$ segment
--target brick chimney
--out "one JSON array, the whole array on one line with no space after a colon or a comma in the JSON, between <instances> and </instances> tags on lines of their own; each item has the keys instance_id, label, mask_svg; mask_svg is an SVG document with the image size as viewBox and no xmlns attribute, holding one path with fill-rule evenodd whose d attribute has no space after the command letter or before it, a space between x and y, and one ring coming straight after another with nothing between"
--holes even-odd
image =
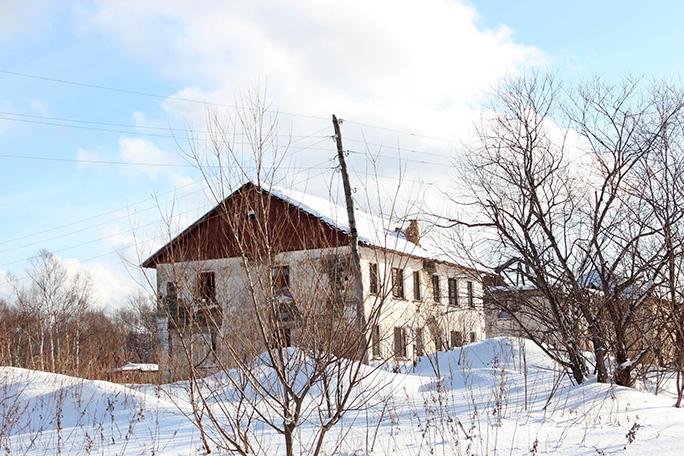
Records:
<instances>
[{"instance_id":1,"label":"brick chimney","mask_svg":"<svg viewBox=\"0 0 684 456\"><path fill-rule=\"evenodd\" d=\"M420 234L418 220L413 219L409 221L409 225L404 232L404 235L407 240L419 246L420 246Z\"/></svg>"}]
</instances>

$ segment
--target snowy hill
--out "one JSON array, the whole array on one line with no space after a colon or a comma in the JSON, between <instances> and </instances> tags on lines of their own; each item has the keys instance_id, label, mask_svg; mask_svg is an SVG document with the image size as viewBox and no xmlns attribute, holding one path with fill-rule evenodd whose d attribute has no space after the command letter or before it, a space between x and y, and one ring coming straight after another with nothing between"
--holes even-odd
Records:
<instances>
[{"instance_id":1,"label":"snowy hill","mask_svg":"<svg viewBox=\"0 0 684 456\"><path fill-rule=\"evenodd\" d=\"M572 455L617 454L681 454L680 436L684 430L684 411L673 407L674 400L667 394L655 395L630 389L591 382L576 387L534 344L516 339L493 339L423 358L406 372L394 373L387 369L375 371L361 386L361 390L375 392L358 409L350 410L328 435L324 445L324 454L366 455L471 454L541 454ZM0 448L8 454L140 454L175 455L201 454L200 434L192 419L188 385L182 382L160 387L140 385L134 387L6 367L0 370ZM258 443L254 450L272 454L284 454L282 437L263 424L255 423L252 433ZM310 451L315 420L309 420L297 432L297 453ZM229 388L217 389L223 393L211 396L211 406L230 410L232 396ZM230 372L211 378L214 385L225 385ZM217 430L207 425L210 447L221 453L211 438ZM319 405L321 390L315 390L309 403ZM265 379L274 374L261 365Z\"/></svg>"}]
</instances>

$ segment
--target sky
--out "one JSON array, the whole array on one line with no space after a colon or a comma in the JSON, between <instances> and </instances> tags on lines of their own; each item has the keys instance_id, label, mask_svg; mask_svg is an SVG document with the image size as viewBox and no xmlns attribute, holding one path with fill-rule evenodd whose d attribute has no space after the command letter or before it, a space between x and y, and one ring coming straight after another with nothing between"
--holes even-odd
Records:
<instances>
[{"instance_id":1,"label":"sky","mask_svg":"<svg viewBox=\"0 0 684 456\"><path fill-rule=\"evenodd\" d=\"M317 0L214 1L190 2L178 0L102 1L0 0L0 297L12 294L7 277L21 284L41 248L56 253L71 272L91 275L101 307L118 307L140 288L151 289L138 264L173 235L216 204L216 196L192 156L206 157L209 145L207 118L214 117L230 134L237 159L249 175L252 166L238 115L259 96L269 108L267 119L277 123L276 146L280 159L274 183L319 196L337 198L341 184L335 156L331 114L343 119L342 133L357 199L369 199L368 205L383 205L395 200L402 216L418 211L417 201L436 214L448 210L448 197L458 200L461 190L454 184L454 170L471 128L493 88L503 79L535 71L550 72L568 84L597 76L616 82L626 75L677 80L684 69L684 30L680 25L684 4L674 1L537 2L424 0L420 2L388 0L334 2ZM244 181L232 166L229 189Z\"/></svg>"}]
</instances>

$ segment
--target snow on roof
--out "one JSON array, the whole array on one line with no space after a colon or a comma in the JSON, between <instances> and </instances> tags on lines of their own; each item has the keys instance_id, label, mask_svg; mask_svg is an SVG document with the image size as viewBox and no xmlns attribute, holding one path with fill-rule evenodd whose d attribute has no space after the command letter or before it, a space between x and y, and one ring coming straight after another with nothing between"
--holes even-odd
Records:
<instances>
[{"instance_id":1,"label":"snow on roof","mask_svg":"<svg viewBox=\"0 0 684 456\"><path fill-rule=\"evenodd\" d=\"M160 370L157 364L133 363L126 363L125 365L119 368L114 369L112 372L136 371L140 372L156 372Z\"/></svg>"},{"instance_id":2,"label":"snow on roof","mask_svg":"<svg viewBox=\"0 0 684 456\"><path fill-rule=\"evenodd\" d=\"M372 215L355 208L355 216L358 234L360 243L370 246L382 248L417 257L455 264L454 258L458 258L452 253L437 245L423 235L420 240L421 247L407 240L402 230L392 229L393 224L380 216ZM273 186L269 188L262 188L263 191L269 192L274 196L316 217L345 233L349 232L349 222L346 207L336 204L329 200L296 191Z\"/></svg>"}]
</instances>

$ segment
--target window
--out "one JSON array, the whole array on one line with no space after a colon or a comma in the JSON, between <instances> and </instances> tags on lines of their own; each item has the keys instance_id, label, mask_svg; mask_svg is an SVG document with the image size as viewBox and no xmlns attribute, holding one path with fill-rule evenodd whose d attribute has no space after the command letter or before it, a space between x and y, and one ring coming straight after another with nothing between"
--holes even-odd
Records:
<instances>
[{"instance_id":1,"label":"window","mask_svg":"<svg viewBox=\"0 0 684 456\"><path fill-rule=\"evenodd\" d=\"M499 305L499 313L497 318L501 320L508 320L512 319L514 312L518 310L514 305L512 300L508 299L503 299Z\"/></svg>"},{"instance_id":2,"label":"window","mask_svg":"<svg viewBox=\"0 0 684 456\"><path fill-rule=\"evenodd\" d=\"M461 347L463 344L463 337L461 332L459 331L451 331L450 335L451 343L451 347Z\"/></svg>"},{"instance_id":3,"label":"window","mask_svg":"<svg viewBox=\"0 0 684 456\"><path fill-rule=\"evenodd\" d=\"M421 296L421 288L420 271L414 271L413 274L413 296L414 300L416 300L420 301L422 297Z\"/></svg>"},{"instance_id":4,"label":"window","mask_svg":"<svg viewBox=\"0 0 684 456\"><path fill-rule=\"evenodd\" d=\"M472 308L476 307L475 306L474 301L473 286L473 282L468 280L467 285L467 293L468 305Z\"/></svg>"},{"instance_id":5,"label":"window","mask_svg":"<svg viewBox=\"0 0 684 456\"><path fill-rule=\"evenodd\" d=\"M474 332L470 332L469 339L470 337L470 343L472 343L476 341L476 333Z\"/></svg>"},{"instance_id":6,"label":"window","mask_svg":"<svg viewBox=\"0 0 684 456\"><path fill-rule=\"evenodd\" d=\"M166 299L171 302L175 303L177 300L177 289L175 283L171 281L168 281L166 285Z\"/></svg>"},{"instance_id":7,"label":"window","mask_svg":"<svg viewBox=\"0 0 684 456\"><path fill-rule=\"evenodd\" d=\"M423 338L422 328L417 328L416 331L415 349L415 353L417 357L423 356L424 353Z\"/></svg>"},{"instance_id":8,"label":"window","mask_svg":"<svg viewBox=\"0 0 684 456\"><path fill-rule=\"evenodd\" d=\"M457 280L453 278L448 278L448 302L450 306L458 306L458 284Z\"/></svg>"},{"instance_id":9,"label":"window","mask_svg":"<svg viewBox=\"0 0 684 456\"><path fill-rule=\"evenodd\" d=\"M406 358L407 356L406 336L405 329L401 327L394 327L394 347L395 357L402 358Z\"/></svg>"},{"instance_id":10,"label":"window","mask_svg":"<svg viewBox=\"0 0 684 456\"><path fill-rule=\"evenodd\" d=\"M381 358L380 335L380 325L374 325L372 329L371 335L372 353L372 358Z\"/></svg>"},{"instance_id":11,"label":"window","mask_svg":"<svg viewBox=\"0 0 684 456\"><path fill-rule=\"evenodd\" d=\"M205 304L216 303L215 277L214 272L200 272L198 276L198 296L201 303Z\"/></svg>"},{"instance_id":12,"label":"window","mask_svg":"<svg viewBox=\"0 0 684 456\"><path fill-rule=\"evenodd\" d=\"M210 334L211 350L212 353L216 353L217 349L217 336L216 332L212 331Z\"/></svg>"},{"instance_id":13,"label":"window","mask_svg":"<svg viewBox=\"0 0 684 456\"><path fill-rule=\"evenodd\" d=\"M277 297L291 297L290 290L290 281L289 266L278 266L273 268L272 275L273 296Z\"/></svg>"},{"instance_id":14,"label":"window","mask_svg":"<svg viewBox=\"0 0 684 456\"><path fill-rule=\"evenodd\" d=\"M435 303L439 303L440 301L440 280L438 275L432 275L432 290Z\"/></svg>"},{"instance_id":15,"label":"window","mask_svg":"<svg viewBox=\"0 0 684 456\"><path fill-rule=\"evenodd\" d=\"M290 328L283 328L283 342L285 347L290 347L292 346L291 337L291 332Z\"/></svg>"},{"instance_id":16,"label":"window","mask_svg":"<svg viewBox=\"0 0 684 456\"><path fill-rule=\"evenodd\" d=\"M272 330L271 342L273 348L279 349L292 346L291 343L291 332L290 328L284 328L279 326L281 325L276 325Z\"/></svg>"},{"instance_id":17,"label":"window","mask_svg":"<svg viewBox=\"0 0 684 456\"><path fill-rule=\"evenodd\" d=\"M404 270L400 268L392 268L392 293L395 298L404 298L404 280L403 278Z\"/></svg>"},{"instance_id":18,"label":"window","mask_svg":"<svg viewBox=\"0 0 684 456\"><path fill-rule=\"evenodd\" d=\"M369 267L370 277L370 294L377 294L379 290L378 277L378 265L375 263L370 263L370 269Z\"/></svg>"}]
</instances>

